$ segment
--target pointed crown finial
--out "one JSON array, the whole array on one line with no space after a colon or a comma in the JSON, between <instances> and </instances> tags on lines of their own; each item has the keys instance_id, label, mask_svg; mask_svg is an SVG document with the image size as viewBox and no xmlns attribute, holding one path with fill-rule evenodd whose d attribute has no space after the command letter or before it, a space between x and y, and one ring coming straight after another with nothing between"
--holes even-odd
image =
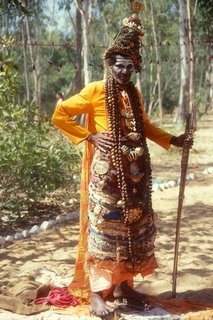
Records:
<instances>
[{"instance_id":1,"label":"pointed crown finial","mask_svg":"<svg viewBox=\"0 0 213 320\"><path fill-rule=\"evenodd\" d=\"M144 8L144 4L142 2L138 1L134 1L132 4L132 6L134 13L138 13L137 14L141 12Z\"/></svg>"}]
</instances>

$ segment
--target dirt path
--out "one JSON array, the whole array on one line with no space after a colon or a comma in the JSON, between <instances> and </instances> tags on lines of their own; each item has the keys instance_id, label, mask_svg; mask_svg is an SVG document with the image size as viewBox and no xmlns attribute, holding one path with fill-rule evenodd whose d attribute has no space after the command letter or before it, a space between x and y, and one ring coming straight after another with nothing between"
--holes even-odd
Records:
<instances>
[{"instance_id":1,"label":"dirt path","mask_svg":"<svg viewBox=\"0 0 213 320\"><path fill-rule=\"evenodd\" d=\"M188 181L185 190L185 196L182 214L178 265L177 296L204 302L213 302L213 240L212 236L213 224L213 174L204 175L202 171L213 166L213 150L212 135L213 113L204 117L198 124L193 148L190 153L188 173L196 174L196 179ZM1 286L0 293L3 293L23 276L34 275L42 269L52 270L51 278L55 272L56 282L68 284L72 278L78 237L78 221L67 224L36 235L29 239L17 241L0 249L0 272ZM171 290L171 284L173 268L176 221L179 186L176 187L153 193L153 203L154 209L158 216L156 223L158 231L156 242L156 254L159 264L155 274L144 279L136 278L136 287L149 294L161 294L169 297ZM150 142L150 150L153 166L153 179L173 179L177 180L180 175L180 167L181 151L173 148L167 152Z\"/></svg>"}]
</instances>

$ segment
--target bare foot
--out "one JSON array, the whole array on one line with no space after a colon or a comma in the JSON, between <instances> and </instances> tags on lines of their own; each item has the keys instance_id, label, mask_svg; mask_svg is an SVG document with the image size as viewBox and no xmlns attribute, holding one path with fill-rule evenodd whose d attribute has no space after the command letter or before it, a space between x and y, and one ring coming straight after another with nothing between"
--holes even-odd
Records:
<instances>
[{"instance_id":1,"label":"bare foot","mask_svg":"<svg viewBox=\"0 0 213 320\"><path fill-rule=\"evenodd\" d=\"M115 298L131 298L139 301L148 302L147 296L135 290L128 285L127 281L125 281L118 284L117 284L114 290L113 294Z\"/></svg>"},{"instance_id":2,"label":"bare foot","mask_svg":"<svg viewBox=\"0 0 213 320\"><path fill-rule=\"evenodd\" d=\"M91 297L91 304L92 314L96 315L97 316L105 316L109 314L115 310L108 305L107 305L105 301L103 300L101 292L92 292Z\"/></svg>"}]
</instances>

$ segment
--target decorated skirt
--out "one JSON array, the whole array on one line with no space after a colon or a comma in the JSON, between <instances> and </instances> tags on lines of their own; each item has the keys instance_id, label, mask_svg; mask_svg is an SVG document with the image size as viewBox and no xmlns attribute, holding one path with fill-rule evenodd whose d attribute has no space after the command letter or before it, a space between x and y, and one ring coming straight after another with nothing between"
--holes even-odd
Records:
<instances>
[{"instance_id":1,"label":"decorated skirt","mask_svg":"<svg viewBox=\"0 0 213 320\"><path fill-rule=\"evenodd\" d=\"M126 262L131 269L133 265L141 264L146 265L153 254L154 250L155 230L153 219L153 212L150 206L150 200L149 183L141 165L141 158L139 162L137 157L127 159L126 155L123 156L124 174L129 196L128 202L124 205L128 207L128 222L125 221L121 193L120 189L118 188L117 173L116 169L112 163L110 153L102 153L96 149L93 161L91 178L89 188L90 199L89 206L89 222L88 245L88 254L95 259L104 260L109 260L117 262ZM138 142L133 146L131 141L131 150L140 149ZM123 145L128 146L128 142Z\"/></svg>"}]
</instances>

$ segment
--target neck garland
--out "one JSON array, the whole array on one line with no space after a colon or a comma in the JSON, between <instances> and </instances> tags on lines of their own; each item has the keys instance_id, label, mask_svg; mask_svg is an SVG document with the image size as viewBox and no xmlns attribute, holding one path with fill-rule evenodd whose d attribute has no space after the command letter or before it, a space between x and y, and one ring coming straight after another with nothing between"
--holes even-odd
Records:
<instances>
[{"instance_id":1,"label":"neck garland","mask_svg":"<svg viewBox=\"0 0 213 320\"><path fill-rule=\"evenodd\" d=\"M108 114L108 129L110 137L114 139L115 143L113 148L111 152L112 161L117 171L118 186L120 190L122 199L122 207L124 215L124 222L129 225L128 215L131 208L131 193L130 195L125 179L125 175L122 163L122 151L121 138L122 136L121 119L122 118L120 110L121 110L120 99L119 95L121 90L125 90L127 92L131 106L133 111L136 124L136 131L140 136L144 151L145 157L140 161L143 161L144 172L146 179L147 183L148 197L147 205L146 209L149 214L152 210L151 200L152 184L152 178L151 171L150 156L147 145L146 140L143 122L143 115L138 96L138 93L133 82L129 82L125 87L119 85L114 79L111 74L106 80L105 91L105 101L106 107Z\"/></svg>"}]
</instances>

